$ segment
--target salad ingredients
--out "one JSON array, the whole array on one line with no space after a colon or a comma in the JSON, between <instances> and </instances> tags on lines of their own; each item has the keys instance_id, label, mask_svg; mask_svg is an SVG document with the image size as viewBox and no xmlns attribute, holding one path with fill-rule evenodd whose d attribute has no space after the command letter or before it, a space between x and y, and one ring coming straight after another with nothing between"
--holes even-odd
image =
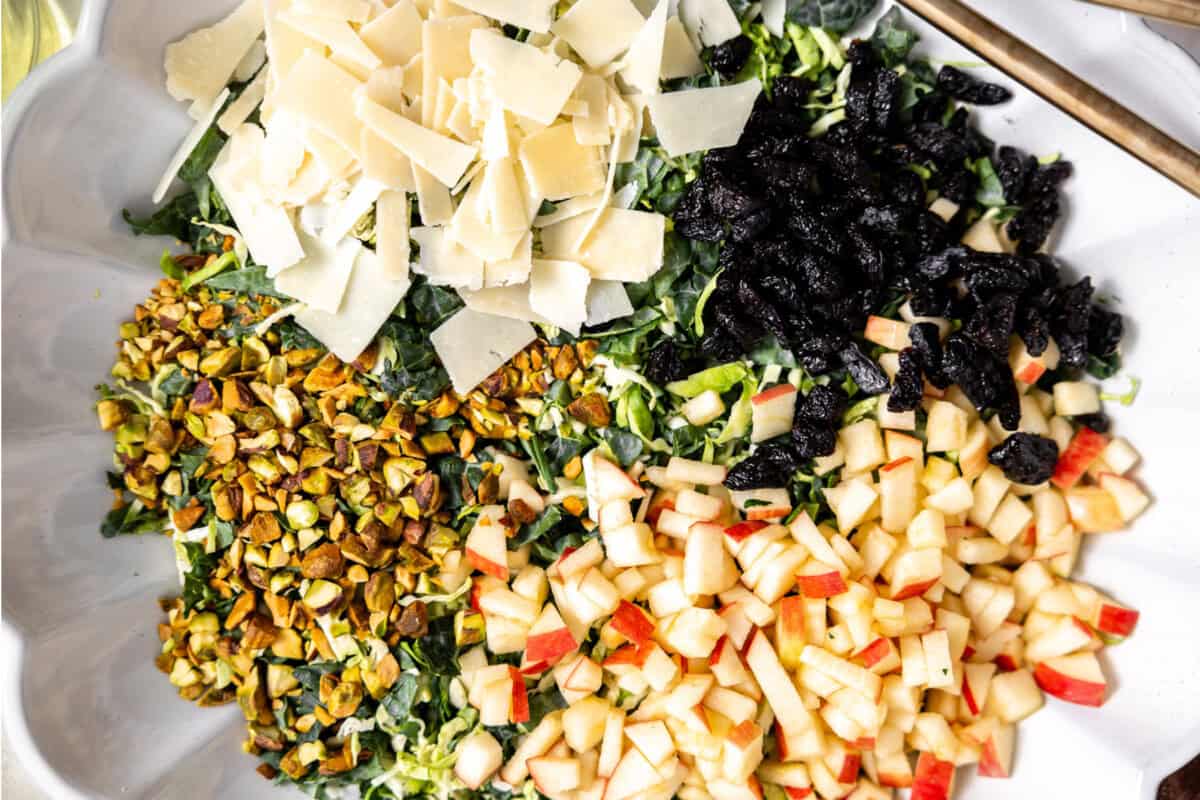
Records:
<instances>
[{"instance_id":1,"label":"salad ingredients","mask_svg":"<svg viewBox=\"0 0 1200 800\"><path fill-rule=\"evenodd\" d=\"M945 797L959 763L996 777L1010 775L1015 723L1050 694L1089 705L1103 701L1107 683L1094 651L1133 632L1138 613L1070 579L1083 534L1119 530L1150 503L1130 474L1139 456L1111 427L1088 373L1110 377L1118 367L1123 321L1081 282L1064 287L1044 246L1069 166L984 142L954 100L1000 101L1005 91L911 57L916 37L889 11L867 42L837 39L872 3L733 4L694 0L645 8L620 0L551 4L249 0L265 33L221 79L229 84L177 171L187 190L133 229L180 238L191 252L162 257L164 279L121 331L118 361L96 411L114 438L113 504L103 535L164 531L172 536L183 592L165 601L160 666L184 696L203 705L239 701L262 775L320 797L644 798L889 797L893 786ZM209 68L174 59L170 67L203 84Z\"/></svg>"}]
</instances>

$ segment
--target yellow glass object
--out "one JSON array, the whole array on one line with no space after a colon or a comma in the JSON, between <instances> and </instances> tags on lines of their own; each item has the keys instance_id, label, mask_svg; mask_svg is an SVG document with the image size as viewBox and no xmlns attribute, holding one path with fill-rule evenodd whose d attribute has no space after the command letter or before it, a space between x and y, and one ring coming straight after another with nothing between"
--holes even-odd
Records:
<instances>
[{"instance_id":1,"label":"yellow glass object","mask_svg":"<svg viewBox=\"0 0 1200 800\"><path fill-rule=\"evenodd\" d=\"M2 95L4 100L33 67L69 43L78 11L78 2L61 2L57 0L2 0L2 11L0 53L2 57Z\"/></svg>"}]
</instances>

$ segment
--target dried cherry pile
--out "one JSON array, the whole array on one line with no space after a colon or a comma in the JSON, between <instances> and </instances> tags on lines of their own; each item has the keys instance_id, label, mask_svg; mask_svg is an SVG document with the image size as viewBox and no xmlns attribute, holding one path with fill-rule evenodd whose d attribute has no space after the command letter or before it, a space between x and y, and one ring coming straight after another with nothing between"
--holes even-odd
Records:
<instances>
[{"instance_id":1,"label":"dried cherry pile","mask_svg":"<svg viewBox=\"0 0 1200 800\"><path fill-rule=\"evenodd\" d=\"M707 152L698 178L690 184L675 212L676 231L691 239L723 243L719 261L723 269L705 311L701 352L719 362L742 358L771 335L813 376L848 373L863 393L892 393L888 405L894 412L917 407L924 379L941 388L956 383L980 412L995 412L1008 430L1016 429L1020 416L1018 392L1007 360L1010 336L1017 333L1033 356L1042 354L1053 336L1065 369L1083 368L1091 356L1102 359L1114 355L1122 334L1121 317L1094 304L1090 279L1068 282L1054 259L1040 252L1060 212L1058 186L1072 172L1068 162L1044 164L1009 147L999 148L969 125L967 109L953 106L953 99L985 105L1008 99L1008 91L944 66L933 88L906 105L900 75L883 65L869 44L859 41L850 46L851 78L846 94L845 120L817 139L807 135L812 113L804 108L813 86L801 78L776 79L770 99L762 95L737 146ZM734 469L728 485L740 488L769 485L811 457L831 453L837 419L808 420L801 405L792 442L779 438ZM901 370L892 386L861 337L868 316L896 306L905 297L916 315L951 318L961 325L943 341L932 323L913 327L913 346L900 353ZM991 159L1008 205L1019 206L1005 232L1017 245L1016 255L978 252L959 243L969 222L978 216L980 180L969 165L983 157ZM961 209L948 223L927 209L929 189L955 202Z\"/></svg>"}]
</instances>

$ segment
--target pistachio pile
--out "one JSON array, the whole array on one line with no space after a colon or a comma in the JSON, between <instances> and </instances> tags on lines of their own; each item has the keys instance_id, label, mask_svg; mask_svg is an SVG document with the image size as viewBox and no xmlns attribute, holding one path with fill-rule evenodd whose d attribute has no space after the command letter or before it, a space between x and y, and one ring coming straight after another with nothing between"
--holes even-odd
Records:
<instances>
[{"instance_id":1,"label":"pistachio pile","mask_svg":"<svg viewBox=\"0 0 1200 800\"><path fill-rule=\"evenodd\" d=\"M264 776L339 775L373 757L344 723L372 719L412 660L398 649L402 642L444 632L456 646L482 639L482 617L466 607L467 566L455 527L465 509L497 501L501 466L484 444L510 447L531 435L528 408L556 382L578 389L596 348L592 342L552 346L536 342L465 397L446 389L429 401L388 395L376 377L380 348L375 345L350 365L314 345L289 319L275 319L281 300L198 286L186 291L178 280L164 278L121 330L113 386L101 386L97 410L101 426L114 434L114 508L105 519L104 535L158 530L172 535L183 584L182 596L164 601L157 664L183 697L205 707L237 700L248 722L247 751L262 756ZM582 393L571 402L569 414L585 424L606 424L611 415L604 397Z\"/></svg>"}]
</instances>

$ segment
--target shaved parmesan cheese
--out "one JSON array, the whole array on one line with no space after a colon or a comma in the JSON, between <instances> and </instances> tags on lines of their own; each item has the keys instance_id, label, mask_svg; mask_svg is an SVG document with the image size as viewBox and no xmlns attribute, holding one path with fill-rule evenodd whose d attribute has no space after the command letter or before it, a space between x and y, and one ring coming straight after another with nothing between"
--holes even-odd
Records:
<instances>
[{"instance_id":1,"label":"shaved parmesan cheese","mask_svg":"<svg viewBox=\"0 0 1200 800\"><path fill-rule=\"evenodd\" d=\"M704 70L704 66L684 27L678 17L671 17L666 24L660 76L663 80L689 77L699 74Z\"/></svg>"},{"instance_id":2,"label":"shaved parmesan cheese","mask_svg":"<svg viewBox=\"0 0 1200 800\"><path fill-rule=\"evenodd\" d=\"M612 92L610 96L610 103L613 110L619 110L619 119L613 127L622 131L621 142L613 142L617 148L616 163L627 163L635 160L643 129L647 97L642 95L631 95L619 96Z\"/></svg>"},{"instance_id":3,"label":"shaved parmesan cheese","mask_svg":"<svg viewBox=\"0 0 1200 800\"><path fill-rule=\"evenodd\" d=\"M406 155L417 165L426 170L445 186L454 186L475 158L477 149L436 133L421 126L365 97L360 97L356 107L359 117L363 123Z\"/></svg>"},{"instance_id":4,"label":"shaved parmesan cheese","mask_svg":"<svg viewBox=\"0 0 1200 800\"><path fill-rule=\"evenodd\" d=\"M445 121L445 128L460 140L466 143L474 143L480 138L473 126L468 103L459 99L456 103Z\"/></svg>"},{"instance_id":5,"label":"shaved parmesan cheese","mask_svg":"<svg viewBox=\"0 0 1200 800\"><path fill-rule=\"evenodd\" d=\"M431 333L430 339L457 392L465 395L524 348L536 339L536 332L529 323L488 314L464 308Z\"/></svg>"},{"instance_id":6,"label":"shaved parmesan cheese","mask_svg":"<svg viewBox=\"0 0 1200 800\"><path fill-rule=\"evenodd\" d=\"M368 21L372 9L371 4L363 0L294 0L294 9L299 12L316 16L322 16L355 23L362 23Z\"/></svg>"},{"instance_id":7,"label":"shaved parmesan cheese","mask_svg":"<svg viewBox=\"0 0 1200 800\"><path fill-rule=\"evenodd\" d=\"M327 46L336 54L360 66L366 70L372 70L382 65L382 61L362 40L346 20L300 13L295 10L279 15L281 21L309 37Z\"/></svg>"},{"instance_id":8,"label":"shaved parmesan cheese","mask_svg":"<svg viewBox=\"0 0 1200 800\"><path fill-rule=\"evenodd\" d=\"M399 0L383 14L366 24L360 31L360 36L367 46L387 65L404 65L420 53L422 20L415 6L408 0Z\"/></svg>"},{"instance_id":9,"label":"shaved parmesan cheese","mask_svg":"<svg viewBox=\"0 0 1200 800\"><path fill-rule=\"evenodd\" d=\"M518 230L502 233L493 231L486 220L486 203L483 191L485 178L477 178L462 198L446 232L449 237L479 258L482 262L499 261L511 258L517 246L527 231L527 223Z\"/></svg>"},{"instance_id":10,"label":"shaved parmesan cheese","mask_svg":"<svg viewBox=\"0 0 1200 800\"><path fill-rule=\"evenodd\" d=\"M513 151L505 110L496 104L492 109L485 123L481 142L481 156L488 161L511 156Z\"/></svg>"},{"instance_id":11,"label":"shaved parmesan cheese","mask_svg":"<svg viewBox=\"0 0 1200 800\"><path fill-rule=\"evenodd\" d=\"M411 161L388 142L364 126L362 133L362 167L364 175L383 184L389 188L409 192L416 192L416 186L413 176Z\"/></svg>"},{"instance_id":12,"label":"shaved parmesan cheese","mask_svg":"<svg viewBox=\"0 0 1200 800\"><path fill-rule=\"evenodd\" d=\"M783 38L785 31L787 0L762 0L762 11L763 25L775 36Z\"/></svg>"},{"instance_id":13,"label":"shaved parmesan cheese","mask_svg":"<svg viewBox=\"0 0 1200 800\"><path fill-rule=\"evenodd\" d=\"M422 26L422 86L421 95L424 99L421 124L430 126L433 116L433 103L435 99L439 80L444 80L449 83L458 78L468 76L473 68L470 46L470 35L472 30L487 27L487 21L480 16L470 15L436 19L426 19Z\"/></svg>"},{"instance_id":14,"label":"shaved parmesan cheese","mask_svg":"<svg viewBox=\"0 0 1200 800\"><path fill-rule=\"evenodd\" d=\"M443 227L419 227L411 230L410 238L416 241L420 247L419 261L413 266L414 271L426 276L431 284L452 286L458 288L480 289L483 284L483 261L450 238Z\"/></svg>"},{"instance_id":15,"label":"shaved parmesan cheese","mask_svg":"<svg viewBox=\"0 0 1200 800\"><path fill-rule=\"evenodd\" d=\"M334 244L350 233L359 219L371 209L377 199L386 187L381 183L363 175L357 182L345 200L338 204L330 221L321 234L322 240L329 244Z\"/></svg>"},{"instance_id":16,"label":"shaved parmesan cheese","mask_svg":"<svg viewBox=\"0 0 1200 800\"><path fill-rule=\"evenodd\" d=\"M545 33L550 30L553 10L557 0L457 0L458 5L470 10L496 19L504 23L527 29L536 33Z\"/></svg>"},{"instance_id":17,"label":"shaved parmesan cheese","mask_svg":"<svg viewBox=\"0 0 1200 800\"><path fill-rule=\"evenodd\" d=\"M352 362L360 356L374 338L379 329L408 291L409 283L407 277L397 280L386 273L380 257L364 248L359 253L344 294L340 310L332 315L309 307L295 313L295 320L320 341L335 355L344 362Z\"/></svg>"},{"instance_id":18,"label":"shaved parmesan cheese","mask_svg":"<svg viewBox=\"0 0 1200 800\"><path fill-rule=\"evenodd\" d=\"M727 0L679 0L679 16L695 41L705 47L716 46L741 34L741 25Z\"/></svg>"},{"instance_id":19,"label":"shaved parmesan cheese","mask_svg":"<svg viewBox=\"0 0 1200 800\"><path fill-rule=\"evenodd\" d=\"M167 168L152 195L152 200L156 204L162 201L179 171L191 153L212 124L217 114L228 98L230 93L228 89L224 89L215 99L212 106L202 118L197 121L181 143L170 160Z\"/></svg>"},{"instance_id":20,"label":"shaved parmesan cheese","mask_svg":"<svg viewBox=\"0 0 1200 800\"><path fill-rule=\"evenodd\" d=\"M399 66L373 70L366 82L366 89L367 97L394 112L402 113L405 107L404 84L404 68Z\"/></svg>"},{"instance_id":21,"label":"shaved parmesan cheese","mask_svg":"<svg viewBox=\"0 0 1200 800\"><path fill-rule=\"evenodd\" d=\"M475 291L462 290L458 292L468 309L507 318L547 324L554 324L538 314L530 306L530 287L526 284L483 289Z\"/></svg>"},{"instance_id":22,"label":"shaved parmesan cheese","mask_svg":"<svg viewBox=\"0 0 1200 800\"><path fill-rule=\"evenodd\" d=\"M333 139L314 128L304 130L303 137L306 148L313 156L330 178L339 182L349 176L355 167L355 155Z\"/></svg>"},{"instance_id":23,"label":"shaved parmesan cheese","mask_svg":"<svg viewBox=\"0 0 1200 800\"><path fill-rule=\"evenodd\" d=\"M292 0L263 0L265 19L265 39L269 68L275 77L282 80L290 71L306 50L323 51L323 45L279 20L279 15L289 9Z\"/></svg>"},{"instance_id":24,"label":"shaved parmesan cheese","mask_svg":"<svg viewBox=\"0 0 1200 800\"><path fill-rule=\"evenodd\" d=\"M418 208L421 219L426 225L442 225L448 223L453 216L454 208L449 189L428 172L414 163L412 169L414 182L418 199Z\"/></svg>"},{"instance_id":25,"label":"shaved parmesan cheese","mask_svg":"<svg viewBox=\"0 0 1200 800\"><path fill-rule=\"evenodd\" d=\"M604 192L598 192L593 194L575 197L557 204L554 211L548 214L537 216L533 221L533 228L543 228L597 209L604 200Z\"/></svg>"},{"instance_id":26,"label":"shaved parmesan cheese","mask_svg":"<svg viewBox=\"0 0 1200 800\"><path fill-rule=\"evenodd\" d=\"M384 273L393 280L409 280L409 264L411 253L409 234L410 208L409 199L405 193L398 191L387 191L381 194L376 204L376 250Z\"/></svg>"},{"instance_id":27,"label":"shaved parmesan cheese","mask_svg":"<svg viewBox=\"0 0 1200 800\"><path fill-rule=\"evenodd\" d=\"M551 202L601 190L604 186L605 176L597 148L577 144L572 123L565 122L550 127L523 140L520 147L520 161L527 177L536 193Z\"/></svg>"},{"instance_id":28,"label":"shaved parmesan cheese","mask_svg":"<svg viewBox=\"0 0 1200 800\"><path fill-rule=\"evenodd\" d=\"M575 249L579 249L583 247L598 221L605 208L609 205L613 192L616 170L621 153L625 136L630 135L618 130L609 154L610 160L605 186L596 209L588 215L587 221L578 234Z\"/></svg>"},{"instance_id":29,"label":"shaved parmesan cheese","mask_svg":"<svg viewBox=\"0 0 1200 800\"><path fill-rule=\"evenodd\" d=\"M312 309L334 313L338 311L355 262L363 245L358 239L348 238L332 246L321 239L300 233L306 256L298 263L275 276L275 287L281 292L305 303Z\"/></svg>"},{"instance_id":30,"label":"shaved parmesan cheese","mask_svg":"<svg viewBox=\"0 0 1200 800\"><path fill-rule=\"evenodd\" d=\"M529 301L531 308L539 315L551 321L555 325L577 336L587 316L587 295L591 277L589 270L580 264L569 261L534 259L530 276Z\"/></svg>"},{"instance_id":31,"label":"shaved parmesan cheese","mask_svg":"<svg viewBox=\"0 0 1200 800\"><path fill-rule=\"evenodd\" d=\"M266 69L260 71L221 115L218 121L218 127L225 135L230 135L238 127L247 120L264 99L268 74Z\"/></svg>"},{"instance_id":32,"label":"shaved parmesan cheese","mask_svg":"<svg viewBox=\"0 0 1200 800\"><path fill-rule=\"evenodd\" d=\"M532 265L532 235L527 233L519 243L512 257L502 261L484 263L484 288L490 288L524 283L528 278Z\"/></svg>"},{"instance_id":33,"label":"shaved parmesan cheese","mask_svg":"<svg viewBox=\"0 0 1200 800\"><path fill-rule=\"evenodd\" d=\"M266 46L261 40L256 39L239 62L233 73L233 81L243 83L252 79L260 70L266 60Z\"/></svg>"},{"instance_id":34,"label":"shaved parmesan cheese","mask_svg":"<svg viewBox=\"0 0 1200 800\"><path fill-rule=\"evenodd\" d=\"M503 158L488 163L484 173L483 186L483 196L486 202L487 218L490 222L491 229L499 233L506 233L519 231L523 234L529 230L529 215L524 206L524 193L516 178L513 159Z\"/></svg>"},{"instance_id":35,"label":"shaved parmesan cheese","mask_svg":"<svg viewBox=\"0 0 1200 800\"><path fill-rule=\"evenodd\" d=\"M167 92L176 100L193 102L199 113L210 109L245 55L264 30L263 0L245 0L233 12L213 26L196 30L180 40L167 45L164 59Z\"/></svg>"},{"instance_id":36,"label":"shaved parmesan cheese","mask_svg":"<svg viewBox=\"0 0 1200 800\"><path fill-rule=\"evenodd\" d=\"M265 202L257 192L238 186L235 177L242 165L234 161L235 151L244 147L247 154L240 157L258 162L264 137L260 128L247 124L236 130L218 156L209 172L213 184L221 196L255 261L266 266L271 276L303 259L305 254L289 216L281 207Z\"/></svg>"},{"instance_id":37,"label":"shaved parmesan cheese","mask_svg":"<svg viewBox=\"0 0 1200 800\"><path fill-rule=\"evenodd\" d=\"M660 142L670 157L697 151L732 146L737 143L753 109L754 104L761 90L761 85L756 78L745 82L713 88L693 89L658 95L648 98L647 103Z\"/></svg>"},{"instance_id":38,"label":"shaved parmesan cheese","mask_svg":"<svg viewBox=\"0 0 1200 800\"><path fill-rule=\"evenodd\" d=\"M451 195L460 195L468 187L478 174L482 172L486 165L486 161L478 160L471 166L457 184L449 190Z\"/></svg>"},{"instance_id":39,"label":"shaved parmesan cheese","mask_svg":"<svg viewBox=\"0 0 1200 800\"><path fill-rule=\"evenodd\" d=\"M630 0L579 0L552 25L551 31L563 40L592 68L602 67L615 59L625 51L644 24L644 18Z\"/></svg>"},{"instance_id":40,"label":"shaved parmesan cheese","mask_svg":"<svg viewBox=\"0 0 1200 800\"><path fill-rule=\"evenodd\" d=\"M576 217L542 229L542 248L547 257L576 261L587 267L594 278L635 282L646 280L661 267L665 229L665 217L655 213L614 208L609 208L604 211L583 248L576 251L575 244L588 220L584 217Z\"/></svg>"},{"instance_id":41,"label":"shaved parmesan cheese","mask_svg":"<svg viewBox=\"0 0 1200 800\"><path fill-rule=\"evenodd\" d=\"M278 89L276 100L278 108L290 111L316 129L332 138L356 156L361 145L361 125L354 112L354 96L362 83L345 71L313 51L305 51Z\"/></svg>"},{"instance_id":42,"label":"shaved parmesan cheese","mask_svg":"<svg viewBox=\"0 0 1200 800\"><path fill-rule=\"evenodd\" d=\"M587 297L587 317L585 325L589 327L597 326L632 314L634 310L623 284L619 281L593 280L589 286Z\"/></svg>"},{"instance_id":43,"label":"shaved parmesan cheese","mask_svg":"<svg viewBox=\"0 0 1200 800\"><path fill-rule=\"evenodd\" d=\"M603 78L589 74L582 77L576 89L576 97L587 104L588 110L587 114L574 117L572 120L573 130L577 143L581 145L606 145L610 143L611 135L607 117L608 99L608 88Z\"/></svg>"},{"instance_id":44,"label":"shaved parmesan cheese","mask_svg":"<svg viewBox=\"0 0 1200 800\"><path fill-rule=\"evenodd\" d=\"M630 45L624 60L620 75L627 84L645 94L656 94L659 90L659 79L663 58L668 6L670 0L660 0L658 5L644 24Z\"/></svg>"},{"instance_id":45,"label":"shaved parmesan cheese","mask_svg":"<svg viewBox=\"0 0 1200 800\"><path fill-rule=\"evenodd\" d=\"M403 92L406 98L413 102L419 101L423 83L423 55L419 53L404 65L404 79Z\"/></svg>"},{"instance_id":46,"label":"shaved parmesan cheese","mask_svg":"<svg viewBox=\"0 0 1200 800\"><path fill-rule=\"evenodd\" d=\"M471 57L491 79L491 88L496 101L507 109L546 125L554 122L582 76L582 69L571 61L561 60L533 46L508 38L493 30L472 30L470 37Z\"/></svg>"}]
</instances>

